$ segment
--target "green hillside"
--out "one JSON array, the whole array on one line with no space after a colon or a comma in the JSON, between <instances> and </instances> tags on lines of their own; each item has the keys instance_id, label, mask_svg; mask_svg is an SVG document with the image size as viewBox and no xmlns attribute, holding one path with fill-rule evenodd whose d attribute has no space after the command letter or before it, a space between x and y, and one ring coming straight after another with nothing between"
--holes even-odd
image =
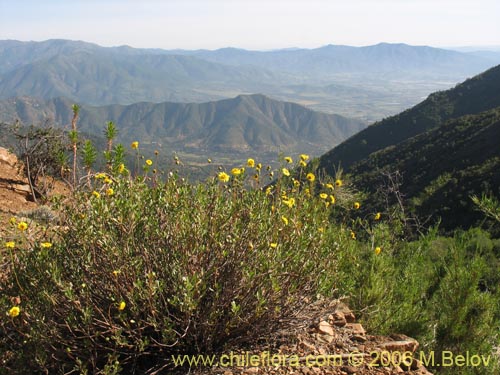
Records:
<instances>
[{"instance_id":1,"label":"green hillside","mask_svg":"<svg viewBox=\"0 0 500 375\"><path fill-rule=\"evenodd\" d=\"M389 146L397 144L405 140L441 125L447 120L470 114L474 114L500 106L500 66L497 66L456 86L452 89L432 94L423 102L400 114L375 123L328 152L320 159L320 168L330 173L334 173L334 167L340 164L347 170L355 163L364 159L374 152Z\"/></svg>"},{"instance_id":2,"label":"green hillside","mask_svg":"<svg viewBox=\"0 0 500 375\"><path fill-rule=\"evenodd\" d=\"M357 186L372 193L384 183L383 173L399 171L403 174L401 189L410 207L422 218L432 217L432 222L436 222L438 218L442 219L442 228L449 229L460 227L469 227L485 216L477 210L470 197L474 195L493 194L500 197L500 149L497 144L500 139L500 107L475 115L468 115L450 121L439 127L419 135L397 145L372 154L367 158L352 166L350 171ZM383 209L383 199L379 194L378 199L372 199L372 207L378 205L377 209Z\"/></svg>"}]
</instances>

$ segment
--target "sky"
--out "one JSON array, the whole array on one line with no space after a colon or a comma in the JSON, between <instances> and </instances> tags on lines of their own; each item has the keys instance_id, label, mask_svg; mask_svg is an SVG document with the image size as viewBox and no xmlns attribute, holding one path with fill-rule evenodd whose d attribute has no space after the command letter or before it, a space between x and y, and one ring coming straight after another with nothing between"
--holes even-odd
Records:
<instances>
[{"instance_id":1,"label":"sky","mask_svg":"<svg viewBox=\"0 0 500 375\"><path fill-rule=\"evenodd\" d=\"M384 42L443 47L466 46L500 46L500 0L220 0L0 0L0 39L30 40L39 41L56 38L63 39L82 40L106 46L128 45L134 47L176 49L212 49L232 47L260 50L297 47L314 48L330 44L361 46Z\"/></svg>"}]
</instances>

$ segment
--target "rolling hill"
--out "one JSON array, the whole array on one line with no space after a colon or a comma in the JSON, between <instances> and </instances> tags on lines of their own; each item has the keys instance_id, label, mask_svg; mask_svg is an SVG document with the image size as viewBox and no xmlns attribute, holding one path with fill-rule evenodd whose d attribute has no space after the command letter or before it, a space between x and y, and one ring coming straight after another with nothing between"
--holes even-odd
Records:
<instances>
[{"instance_id":1,"label":"rolling hill","mask_svg":"<svg viewBox=\"0 0 500 375\"><path fill-rule=\"evenodd\" d=\"M206 61L191 56L149 55L128 55L112 53L98 54L87 51L78 51L68 54L58 54L17 67L0 76L0 98L6 98L25 95L48 99L63 96L76 101L94 105L115 103L128 104L141 101L196 101L206 98L206 94L196 91L200 89L207 90L210 86L220 90L233 90L243 86L250 90L267 86L265 82L278 80L274 73L250 67L232 67Z\"/></svg>"},{"instance_id":2,"label":"rolling hill","mask_svg":"<svg viewBox=\"0 0 500 375\"><path fill-rule=\"evenodd\" d=\"M367 210L382 210L387 202L378 189L386 183L384 174L398 172L402 175L401 192L412 210L422 217L432 217L431 223L442 219L441 228L448 229L473 225L483 216L474 209L470 195L492 194L500 198L500 149L497 144L500 137L500 65L462 83L453 89L433 94L425 101L407 111L370 126L333 149L320 158L319 168L331 174L339 164L350 174L355 185L370 194Z\"/></svg>"},{"instance_id":3,"label":"rolling hill","mask_svg":"<svg viewBox=\"0 0 500 375\"><path fill-rule=\"evenodd\" d=\"M97 107L83 105L80 113L79 128L90 134L101 134L107 121L115 121L119 130L119 139L124 142L139 140L144 144L156 142L177 150L187 149L206 158L206 154L212 152L233 153L269 153L276 157L279 151L288 151L309 152L315 155L324 151L332 144L338 143L366 126L363 122L335 115L316 112L297 104L277 101L262 95L242 95L235 98L205 103L136 103L128 106L116 105ZM11 123L18 119L25 124L42 124L48 122L63 126L69 124L71 117L71 100L63 98L53 99L47 101L25 97L6 100L0 103L0 121Z\"/></svg>"}]
</instances>

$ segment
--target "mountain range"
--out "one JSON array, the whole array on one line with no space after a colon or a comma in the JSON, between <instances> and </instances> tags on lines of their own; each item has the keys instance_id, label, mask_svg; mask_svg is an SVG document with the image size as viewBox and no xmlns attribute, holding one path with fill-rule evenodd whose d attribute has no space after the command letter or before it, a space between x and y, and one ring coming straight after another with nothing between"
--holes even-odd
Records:
<instances>
[{"instance_id":1,"label":"mountain range","mask_svg":"<svg viewBox=\"0 0 500 375\"><path fill-rule=\"evenodd\" d=\"M470 199L471 195L492 194L500 198L500 149L497 144L500 139L500 66L497 66L446 91L434 93L418 105L402 113L371 125L322 156L319 162L319 168L332 176L340 165L350 176L356 186L370 194L369 209L381 209L387 204L379 189L387 182L385 176L389 173L398 172L402 177L400 189L411 210L423 217L433 216L434 221L442 219L442 227L446 229L471 225L481 218Z\"/></svg>"},{"instance_id":2,"label":"mountain range","mask_svg":"<svg viewBox=\"0 0 500 375\"><path fill-rule=\"evenodd\" d=\"M125 104L146 101L203 102L235 97L241 94L261 93L276 99L296 102L324 112L335 113L370 121L396 113L416 103L431 92L448 87L493 65L492 58L435 48L383 43L369 47L329 46L313 49L299 49L268 51L251 51L229 48L212 51L202 50L194 51L150 49L139 49L125 46L117 47L104 47L80 41L50 40L43 42L25 42L6 40L0 42L0 100L23 95L47 99L66 97L76 102L92 105Z\"/></svg>"},{"instance_id":3,"label":"mountain range","mask_svg":"<svg viewBox=\"0 0 500 375\"><path fill-rule=\"evenodd\" d=\"M275 158L279 151L296 152L309 152L316 156L367 126L364 122L338 115L316 112L298 104L273 100L263 95L243 95L230 99L204 103L157 103L143 102L130 105L113 105L97 107L82 105L78 123L81 130L90 134L101 134L107 121L114 121L119 131L118 140L127 143L139 139L143 145L155 143L174 150L190 150L206 159L206 155L215 152L229 154L239 153L258 154L267 153ZM70 123L72 115L71 106L73 102L65 97L47 100L22 97L0 101L0 121L12 123L18 120L25 124L43 124L47 122L62 127Z\"/></svg>"}]
</instances>

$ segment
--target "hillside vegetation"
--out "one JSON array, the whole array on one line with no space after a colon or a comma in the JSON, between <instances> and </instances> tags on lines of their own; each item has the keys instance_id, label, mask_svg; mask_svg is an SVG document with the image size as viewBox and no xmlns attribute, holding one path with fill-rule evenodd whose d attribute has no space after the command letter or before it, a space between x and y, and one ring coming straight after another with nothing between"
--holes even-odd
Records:
<instances>
[{"instance_id":1,"label":"hillside vegetation","mask_svg":"<svg viewBox=\"0 0 500 375\"><path fill-rule=\"evenodd\" d=\"M331 175L340 167L350 174L358 188L372 195L377 193L371 203L373 209L380 209L394 203L402 204L401 197L409 210L414 212L424 221L430 220L428 224L442 219L441 228L449 230L459 227L466 228L477 223L481 217L472 204L471 197L475 195L488 194L500 197L500 175L498 167L500 152L496 144L500 134L499 125L500 91L500 65L465 82L450 90L433 94L422 103L398 115L376 123L350 138L321 157L318 168ZM396 172L398 181L393 180Z\"/></svg>"}]
</instances>

